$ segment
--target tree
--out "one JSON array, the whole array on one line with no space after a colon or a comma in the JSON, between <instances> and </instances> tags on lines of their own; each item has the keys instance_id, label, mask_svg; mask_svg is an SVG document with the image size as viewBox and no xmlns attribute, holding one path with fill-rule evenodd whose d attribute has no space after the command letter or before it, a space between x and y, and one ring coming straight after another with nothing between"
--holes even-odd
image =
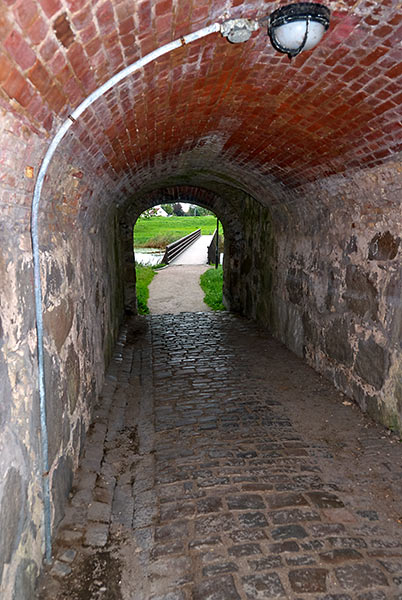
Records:
<instances>
[{"instance_id":1,"label":"tree","mask_svg":"<svg viewBox=\"0 0 402 600\"><path fill-rule=\"evenodd\" d=\"M173 206L173 214L177 216L184 216L185 213L184 212L180 203L175 203Z\"/></svg>"},{"instance_id":2,"label":"tree","mask_svg":"<svg viewBox=\"0 0 402 600\"><path fill-rule=\"evenodd\" d=\"M165 211L166 213L170 215L173 214L173 205L171 204L162 204L161 206Z\"/></svg>"},{"instance_id":3,"label":"tree","mask_svg":"<svg viewBox=\"0 0 402 600\"><path fill-rule=\"evenodd\" d=\"M157 216L157 209L154 207L151 208L146 210L140 215L140 218L148 219L154 216Z\"/></svg>"}]
</instances>

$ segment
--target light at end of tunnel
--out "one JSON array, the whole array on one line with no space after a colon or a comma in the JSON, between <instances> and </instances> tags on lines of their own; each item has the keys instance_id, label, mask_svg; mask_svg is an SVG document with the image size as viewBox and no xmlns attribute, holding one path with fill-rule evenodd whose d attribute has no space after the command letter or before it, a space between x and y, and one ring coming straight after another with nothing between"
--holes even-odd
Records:
<instances>
[{"instance_id":1,"label":"light at end of tunnel","mask_svg":"<svg viewBox=\"0 0 402 600\"><path fill-rule=\"evenodd\" d=\"M31 166L26 166L25 169L25 176L28 178L33 178L34 176L34 168Z\"/></svg>"}]
</instances>

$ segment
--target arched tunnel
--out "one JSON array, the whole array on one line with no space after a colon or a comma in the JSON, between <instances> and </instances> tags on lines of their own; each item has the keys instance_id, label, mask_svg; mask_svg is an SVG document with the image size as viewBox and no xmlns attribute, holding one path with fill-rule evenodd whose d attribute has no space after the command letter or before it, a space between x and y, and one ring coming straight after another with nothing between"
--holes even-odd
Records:
<instances>
[{"instance_id":1,"label":"arched tunnel","mask_svg":"<svg viewBox=\"0 0 402 600\"><path fill-rule=\"evenodd\" d=\"M401 16L397 0L330 0L324 4L332 11L329 29L316 47L290 59L273 49L262 24L245 43L230 43L217 31L189 43L183 36L229 19L261 20L286 3L281 0L216 0L0 0L0 292L0 560L1 598L17 600L31 599L44 560L46 517L53 537L61 520L116 343L128 316L136 314L133 227L142 211L163 201L183 198L214 211L225 227L224 297L227 310L252 320L327 380L381 426L396 433L402 431L401 102ZM43 323L44 385L48 443L48 466L44 468L37 338L31 220L34 190L41 164L52 141L65 122L68 128L56 147L44 177L39 199L38 234ZM118 81L76 117L73 113L82 102L123 69L171 41L182 40L179 46ZM43 477L49 487L50 515L44 517ZM239 598L236 591L218 598ZM192 598L216 598L208 592Z\"/></svg>"}]
</instances>

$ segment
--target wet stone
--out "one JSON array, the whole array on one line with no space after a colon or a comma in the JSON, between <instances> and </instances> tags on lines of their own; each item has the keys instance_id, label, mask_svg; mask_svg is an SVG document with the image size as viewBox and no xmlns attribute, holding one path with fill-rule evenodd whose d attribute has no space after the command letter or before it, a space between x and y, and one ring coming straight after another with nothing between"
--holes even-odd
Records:
<instances>
[{"instance_id":1,"label":"wet stone","mask_svg":"<svg viewBox=\"0 0 402 600\"><path fill-rule=\"evenodd\" d=\"M300 550L299 545L294 541L283 541L285 542L274 544L269 545L270 552L277 554L285 553L290 552L299 552Z\"/></svg>"},{"instance_id":2,"label":"wet stone","mask_svg":"<svg viewBox=\"0 0 402 600\"><path fill-rule=\"evenodd\" d=\"M255 575L244 577L242 579L243 584L246 595L249 600L269 600L279 598L286 598L286 594L281 582L279 575L276 573L266 573L268 574Z\"/></svg>"},{"instance_id":3,"label":"wet stone","mask_svg":"<svg viewBox=\"0 0 402 600\"><path fill-rule=\"evenodd\" d=\"M170 543L164 544L160 544L153 548L151 556L155 559L172 554L176 554L179 553L184 552L184 544L179 541L175 541Z\"/></svg>"},{"instance_id":4,"label":"wet stone","mask_svg":"<svg viewBox=\"0 0 402 600\"><path fill-rule=\"evenodd\" d=\"M206 513L217 512L223 509L222 499L218 497L207 497L197 502L197 509L198 513Z\"/></svg>"},{"instance_id":5,"label":"wet stone","mask_svg":"<svg viewBox=\"0 0 402 600\"><path fill-rule=\"evenodd\" d=\"M236 557L248 556L262 553L261 548L258 544L252 543L247 543L245 544L241 544L233 546L228 550L229 554Z\"/></svg>"},{"instance_id":6,"label":"wet stone","mask_svg":"<svg viewBox=\"0 0 402 600\"><path fill-rule=\"evenodd\" d=\"M290 493L292 494L278 494L270 495L267 500L270 509L278 509L286 507L297 506L304 506L309 504L302 494Z\"/></svg>"},{"instance_id":7,"label":"wet stone","mask_svg":"<svg viewBox=\"0 0 402 600\"><path fill-rule=\"evenodd\" d=\"M287 564L291 566L303 566L312 565L316 564L317 561L315 557L310 555L297 555L295 556L287 557L286 560Z\"/></svg>"},{"instance_id":8,"label":"wet stone","mask_svg":"<svg viewBox=\"0 0 402 600\"><path fill-rule=\"evenodd\" d=\"M349 590L361 590L365 588L380 586L389 586L386 577L380 569L367 564L357 563L342 566L335 569L336 578L341 586L342 587Z\"/></svg>"},{"instance_id":9,"label":"wet stone","mask_svg":"<svg viewBox=\"0 0 402 600\"><path fill-rule=\"evenodd\" d=\"M319 555L321 560L326 563L337 564L344 562L344 561L357 560L362 558L362 554L354 549L345 548L347 549L336 549L323 553Z\"/></svg>"},{"instance_id":10,"label":"wet stone","mask_svg":"<svg viewBox=\"0 0 402 600\"><path fill-rule=\"evenodd\" d=\"M309 521L320 520L320 516L317 512L312 510L293 509L287 510L285 509L270 513L269 512L269 516L272 520L274 524L282 524L293 523L303 521Z\"/></svg>"},{"instance_id":11,"label":"wet stone","mask_svg":"<svg viewBox=\"0 0 402 600\"><path fill-rule=\"evenodd\" d=\"M243 530L237 530L230 532L229 536L232 541L236 543L237 542L254 541L266 540L267 538L263 530L256 529L247 529Z\"/></svg>"},{"instance_id":12,"label":"wet stone","mask_svg":"<svg viewBox=\"0 0 402 600\"><path fill-rule=\"evenodd\" d=\"M245 494L240 496L230 497L227 500L228 506L230 510L241 510L258 509L265 508L265 505L261 497L261 496L249 494L249 495Z\"/></svg>"},{"instance_id":13,"label":"wet stone","mask_svg":"<svg viewBox=\"0 0 402 600\"><path fill-rule=\"evenodd\" d=\"M212 537L192 540L189 544L189 548L192 549L197 549L216 545L222 543L222 539L221 538L217 536L218 537Z\"/></svg>"},{"instance_id":14,"label":"wet stone","mask_svg":"<svg viewBox=\"0 0 402 600\"><path fill-rule=\"evenodd\" d=\"M239 521L244 527L255 528L267 527L268 523L266 518L263 513L259 512L254 513L244 513L239 515Z\"/></svg>"},{"instance_id":15,"label":"wet stone","mask_svg":"<svg viewBox=\"0 0 402 600\"><path fill-rule=\"evenodd\" d=\"M224 576L212 578L211 577L194 586L192 600L241 600L241 599L236 589L233 577L229 574Z\"/></svg>"},{"instance_id":16,"label":"wet stone","mask_svg":"<svg viewBox=\"0 0 402 600\"><path fill-rule=\"evenodd\" d=\"M357 510L356 513L361 517L370 521L377 521L379 517L377 512L373 510Z\"/></svg>"},{"instance_id":17,"label":"wet stone","mask_svg":"<svg viewBox=\"0 0 402 600\"><path fill-rule=\"evenodd\" d=\"M289 580L292 590L297 593L311 593L326 592L326 581L328 573L327 569L315 568L307 568L305 569L299 569L290 571L289 576Z\"/></svg>"},{"instance_id":18,"label":"wet stone","mask_svg":"<svg viewBox=\"0 0 402 600\"><path fill-rule=\"evenodd\" d=\"M344 507L344 503L335 495L327 492L317 491L313 492L306 493L308 497L314 505L320 508L339 508Z\"/></svg>"},{"instance_id":19,"label":"wet stone","mask_svg":"<svg viewBox=\"0 0 402 600\"><path fill-rule=\"evenodd\" d=\"M195 526L195 530L197 534L213 534L217 531L222 531L226 532L229 531L235 527L235 521L233 515L230 513L225 513L220 515L206 516L201 519L197 519Z\"/></svg>"},{"instance_id":20,"label":"wet stone","mask_svg":"<svg viewBox=\"0 0 402 600\"><path fill-rule=\"evenodd\" d=\"M275 569L281 567L283 563L281 557L276 555L272 555L254 560L249 560L248 563L251 568L256 571L262 571Z\"/></svg>"},{"instance_id":21,"label":"wet stone","mask_svg":"<svg viewBox=\"0 0 402 600\"><path fill-rule=\"evenodd\" d=\"M188 532L187 527L187 521L180 521L162 526L156 528L155 533L155 541L162 541L179 538L186 537Z\"/></svg>"},{"instance_id":22,"label":"wet stone","mask_svg":"<svg viewBox=\"0 0 402 600\"><path fill-rule=\"evenodd\" d=\"M282 540L286 539L293 538L301 539L307 537L308 535L306 531L302 526L298 525L287 525L281 526L276 528L271 531L271 535L274 540Z\"/></svg>"},{"instance_id":23,"label":"wet stone","mask_svg":"<svg viewBox=\"0 0 402 600\"><path fill-rule=\"evenodd\" d=\"M362 538L346 537L329 537L328 541L332 547L337 548L358 548L356 549L366 548L367 546L366 542Z\"/></svg>"},{"instance_id":24,"label":"wet stone","mask_svg":"<svg viewBox=\"0 0 402 600\"><path fill-rule=\"evenodd\" d=\"M203 568L202 572L204 576L212 576L224 573L238 572L239 568L236 563L230 562L226 562L224 563L213 564Z\"/></svg>"}]
</instances>

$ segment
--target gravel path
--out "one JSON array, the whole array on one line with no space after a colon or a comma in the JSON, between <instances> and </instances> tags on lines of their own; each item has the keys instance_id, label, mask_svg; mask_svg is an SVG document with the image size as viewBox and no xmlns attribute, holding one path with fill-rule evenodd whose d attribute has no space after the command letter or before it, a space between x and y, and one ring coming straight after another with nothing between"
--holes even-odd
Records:
<instances>
[{"instance_id":1,"label":"gravel path","mask_svg":"<svg viewBox=\"0 0 402 600\"><path fill-rule=\"evenodd\" d=\"M172 265L165 269L158 271L155 276L149 287L150 297L148 302L148 306L151 314L178 314L182 312L193 312L208 311L212 310L203 302L204 295L199 282L200 276L210 267L207 265Z\"/></svg>"}]
</instances>

